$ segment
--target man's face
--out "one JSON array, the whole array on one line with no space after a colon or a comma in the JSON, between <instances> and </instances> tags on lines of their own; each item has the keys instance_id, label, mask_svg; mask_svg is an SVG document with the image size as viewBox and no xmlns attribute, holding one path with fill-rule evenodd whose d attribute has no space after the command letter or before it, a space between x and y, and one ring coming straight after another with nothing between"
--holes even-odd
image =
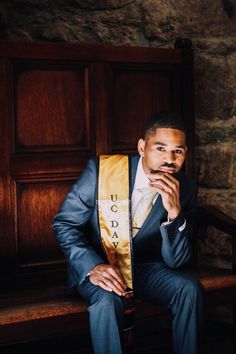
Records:
<instances>
[{"instance_id":1,"label":"man's face","mask_svg":"<svg viewBox=\"0 0 236 354\"><path fill-rule=\"evenodd\" d=\"M157 171L167 172L171 174L177 173L181 168L184 162L187 148L185 138L185 133L179 130L170 128L157 128L155 136L150 137L146 139L140 139L138 143L138 149L139 153L143 158L143 166L145 173L149 174L153 172L159 172Z\"/></svg>"}]
</instances>

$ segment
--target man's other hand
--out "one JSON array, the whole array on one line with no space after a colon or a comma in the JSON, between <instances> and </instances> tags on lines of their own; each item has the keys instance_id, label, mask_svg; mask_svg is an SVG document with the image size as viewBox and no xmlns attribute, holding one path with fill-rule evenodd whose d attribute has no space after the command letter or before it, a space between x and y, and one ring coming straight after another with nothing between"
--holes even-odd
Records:
<instances>
[{"instance_id":1,"label":"man's other hand","mask_svg":"<svg viewBox=\"0 0 236 354\"><path fill-rule=\"evenodd\" d=\"M113 292L120 296L124 295L126 287L126 285L122 276L119 270L113 266L105 264L100 264L96 266L90 271L90 281L95 285L97 285L104 289L108 291Z\"/></svg>"}]
</instances>

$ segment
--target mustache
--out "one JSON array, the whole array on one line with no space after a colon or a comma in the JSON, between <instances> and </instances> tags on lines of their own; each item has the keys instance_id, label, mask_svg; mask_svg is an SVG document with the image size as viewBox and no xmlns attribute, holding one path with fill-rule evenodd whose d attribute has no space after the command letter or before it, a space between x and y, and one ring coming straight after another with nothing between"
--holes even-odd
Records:
<instances>
[{"instance_id":1,"label":"mustache","mask_svg":"<svg viewBox=\"0 0 236 354\"><path fill-rule=\"evenodd\" d=\"M173 163L165 163L159 167L175 168L176 168L176 165ZM158 170L151 170L151 173L157 173L161 171L157 169Z\"/></svg>"},{"instance_id":2,"label":"mustache","mask_svg":"<svg viewBox=\"0 0 236 354\"><path fill-rule=\"evenodd\" d=\"M165 163L160 167L174 168L177 166L173 163Z\"/></svg>"}]
</instances>

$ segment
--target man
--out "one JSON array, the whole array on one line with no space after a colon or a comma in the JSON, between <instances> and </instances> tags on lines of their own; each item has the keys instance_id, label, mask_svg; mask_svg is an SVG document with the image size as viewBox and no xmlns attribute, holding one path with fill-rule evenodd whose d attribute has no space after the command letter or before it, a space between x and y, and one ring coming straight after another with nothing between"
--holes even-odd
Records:
<instances>
[{"instance_id":1,"label":"man","mask_svg":"<svg viewBox=\"0 0 236 354\"><path fill-rule=\"evenodd\" d=\"M196 185L187 178L181 170L187 150L184 127L179 115L168 112L160 112L153 115L145 130L144 135L138 142L138 156L131 156L129 165L131 198L132 234L131 242L133 286L135 298L160 304L166 308L170 308L173 314L172 327L174 353L179 354L196 354L200 352L203 323L203 302L201 286L195 278L177 269L191 260L191 243L196 205ZM125 272L109 261L104 246L107 240L101 239L101 224L98 219L101 211L98 183L105 183L99 175L102 164L96 159L91 159L81 176L65 199L60 211L54 220L53 225L58 241L68 260L69 272L69 286L75 286L78 291L89 303L90 326L93 345L95 354L122 354L121 338L122 334L127 283L124 276ZM144 191L151 192L151 212L139 208L145 206ZM109 180L116 178L116 173L111 173ZM143 222L143 214L148 214Z\"/></svg>"}]
</instances>

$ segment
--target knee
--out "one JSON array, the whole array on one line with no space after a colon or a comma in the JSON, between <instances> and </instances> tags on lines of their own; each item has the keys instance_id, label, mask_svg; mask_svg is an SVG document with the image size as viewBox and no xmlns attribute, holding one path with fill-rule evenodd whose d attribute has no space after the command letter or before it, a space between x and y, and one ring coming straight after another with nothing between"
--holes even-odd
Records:
<instances>
[{"instance_id":1,"label":"knee","mask_svg":"<svg viewBox=\"0 0 236 354\"><path fill-rule=\"evenodd\" d=\"M99 292L98 296L94 300L90 307L90 310L95 307L100 309L101 310L107 311L108 309L113 308L116 310L120 311L124 311L124 306L122 298L114 293L101 289Z\"/></svg>"},{"instance_id":2,"label":"knee","mask_svg":"<svg viewBox=\"0 0 236 354\"><path fill-rule=\"evenodd\" d=\"M194 303L197 299L198 301L202 299L203 295L203 290L201 285L198 279L194 278L189 278L191 279L186 279L183 283L181 287L181 292L185 298L187 298L193 302L194 300Z\"/></svg>"}]
</instances>

